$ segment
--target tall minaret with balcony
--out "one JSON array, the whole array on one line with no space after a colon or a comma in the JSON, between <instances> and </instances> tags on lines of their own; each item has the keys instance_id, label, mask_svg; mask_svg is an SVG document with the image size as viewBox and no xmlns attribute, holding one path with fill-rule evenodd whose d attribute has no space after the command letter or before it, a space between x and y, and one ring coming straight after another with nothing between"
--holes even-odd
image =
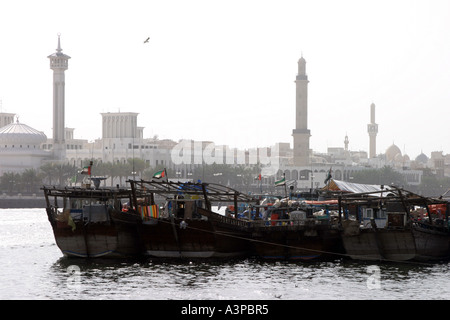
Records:
<instances>
[{"instance_id":1,"label":"tall minaret with balcony","mask_svg":"<svg viewBox=\"0 0 450 320\"><path fill-rule=\"evenodd\" d=\"M60 34L58 34L58 45L55 53L48 56L50 60L50 67L53 71L53 158L59 160L64 160L66 155L65 134L65 72L68 68L68 61L70 57L62 52L60 41Z\"/></svg>"},{"instance_id":2,"label":"tall minaret with balcony","mask_svg":"<svg viewBox=\"0 0 450 320\"><path fill-rule=\"evenodd\" d=\"M349 139L347 133L344 140L345 151L348 151Z\"/></svg>"},{"instance_id":3,"label":"tall minaret with balcony","mask_svg":"<svg viewBox=\"0 0 450 320\"><path fill-rule=\"evenodd\" d=\"M295 80L296 86L296 126L293 132L293 152L294 156L293 158L295 166L305 166L310 164L310 157L309 140L311 135L307 125L307 116L308 106L307 101L308 85L309 81L306 72L306 62L302 55L298 62L298 73Z\"/></svg>"},{"instance_id":4,"label":"tall minaret with balcony","mask_svg":"<svg viewBox=\"0 0 450 320\"><path fill-rule=\"evenodd\" d=\"M370 122L368 125L368 132L370 141L369 150L369 157L372 158L376 157L376 138L378 131L378 124L375 123L375 105L373 102L370 107Z\"/></svg>"}]
</instances>

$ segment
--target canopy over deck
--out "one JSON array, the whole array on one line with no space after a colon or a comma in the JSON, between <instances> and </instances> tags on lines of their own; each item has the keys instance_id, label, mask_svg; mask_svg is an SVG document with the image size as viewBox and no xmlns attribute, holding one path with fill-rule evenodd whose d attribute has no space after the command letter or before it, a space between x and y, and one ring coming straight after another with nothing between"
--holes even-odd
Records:
<instances>
[{"instance_id":1,"label":"canopy over deck","mask_svg":"<svg viewBox=\"0 0 450 320\"><path fill-rule=\"evenodd\" d=\"M72 187L48 187L44 186L42 189L46 197L52 197L75 198L93 198L97 199L120 198L129 198L131 194L131 190L122 188L104 188L96 189L92 188Z\"/></svg>"},{"instance_id":2,"label":"canopy over deck","mask_svg":"<svg viewBox=\"0 0 450 320\"><path fill-rule=\"evenodd\" d=\"M385 202L402 202L405 206L407 205L411 206L414 205L424 205L426 206L436 204L445 204L449 201L441 198L426 197L419 195L404 189L400 188L392 187L387 193L386 190L381 190L377 192L348 193L340 195L338 198L341 203L346 202L355 204L359 202L368 202L368 203L379 200Z\"/></svg>"},{"instance_id":3,"label":"canopy over deck","mask_svg":"<svg viewBox=\"0 0 450 320\"><path fill-rule=\"evenodd\" d=\"M138 190L141 192L156 194L167 197L171 195L173 196L182 195L188 195L193 199L207 200L210 202L257 202L258 200L249 195L244 194L234 189L221 185L213 183L188 182L160 181L129 180L132 190Z\"/></svg>"},{"instance_id":4,"label":"canopy over deck","mask_svg":"<svg viewBox=\"0 0 450 320\"><path fill-rule=\"evenodd\" d=\"M442 197L438 198L429 197L425 197L395 186L375 185L354 183L332 179L327 186L321 189L331 193L338 198L341 203L345 202L350 203L364 202L377 200L377 199L391 202L400 201L404 203L404 205L420 205L443 204L447 203L449 200Z\"/></svg>"},{"instance_id":5,"label":"canopy over deck","mask_svg":"<svg viewBox=\"0 0 450 320\"><path fill-rule=\"evenodd\" d=\"M331 179L329 183L326 186L322 188L323 191L327 191L347 193L368 193L372 192L374 193L383 192L387 192L396 189L389 186L381 185L365 184L353 183L339 180Z\"/></svg>"}]
</instances>

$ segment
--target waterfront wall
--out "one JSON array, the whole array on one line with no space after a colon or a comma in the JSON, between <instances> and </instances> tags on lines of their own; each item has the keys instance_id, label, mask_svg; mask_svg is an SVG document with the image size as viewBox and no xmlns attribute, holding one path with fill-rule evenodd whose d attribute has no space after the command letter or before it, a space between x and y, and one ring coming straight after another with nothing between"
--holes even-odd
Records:
<instances>
[{"instance_id":1,"label":"waterfront wall","mask_svg":"<svg viewBox=\"0 0 450 320\"><path fill-rule=\"evenodd\" d=\"M23 196L20 194L13 196L4 194L0 196L0 209L13 208L41 208L45 209L46 205L44 196L38 196L34 194L30 196Z\"/></svg>"}]
</instances>

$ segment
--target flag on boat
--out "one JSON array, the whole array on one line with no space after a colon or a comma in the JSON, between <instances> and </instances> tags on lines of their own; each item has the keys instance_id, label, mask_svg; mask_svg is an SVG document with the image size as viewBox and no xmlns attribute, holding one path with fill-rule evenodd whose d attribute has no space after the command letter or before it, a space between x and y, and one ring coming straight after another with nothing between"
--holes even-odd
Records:
<instances>
[{"instance_id":1,"label":"flag on boat","mask_svg":"<svg viewBox=\"0 0 450 320\"><path fill-rule=\"evenodd\" d=\"M284 186L285 184L285 176L283 173L283 178L281 180L275 181L275 186Z\"/></svg>"},{"instance_id":2,"label":"flag on boat","mask_svg":"<svg viewBox=\"0 0 450 320\"><path fill-rule=\"evenodd\" d=\"M158 179L165 177L166 177L166 169L163 169L163 170L156 172L153 176L153 178Z\"/></svg>"},{"instance_id":3,"label":"flag on boat","mask_svg":"<svg viewBox=\"0 0 450 320\"><path fill-rule=\"evenodd\" d=\"M86 166L78 173L83 174L91 175L91 166Z\"/></svg>"}]
</instances>

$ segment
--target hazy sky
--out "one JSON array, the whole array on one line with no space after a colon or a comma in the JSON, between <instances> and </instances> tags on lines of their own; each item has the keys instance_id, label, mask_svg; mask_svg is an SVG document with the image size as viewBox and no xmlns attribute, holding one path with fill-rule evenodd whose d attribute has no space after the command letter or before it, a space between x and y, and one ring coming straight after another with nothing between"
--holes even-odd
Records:
<instances>
[{"instance_id":1,"label":"hazy sky","mask_svg":"<svg viewBox=\"0 0 450 320\"><path fill-rule=\"evenodd\" d=\"M52 73L47 56L55 52L59 32L63 52L71 57L66 75L66 126L75 128L75 137L92 140L101 137L101 112L139 112L138 125L143 126L145 138L157 135L161 138L207 140L239 147L269 146L277 142L292 142L292 133L295 123L295 77L297 73L297 62L301 55L306 59L309 82L308 126L312 134L310 145L315 151L325 152L328 147L342 147L345 135L349 137L349 149L369 151L368 128L371 102L376 104L376 121L379 125L377 153L384 152L393 142L413 159L422 151L428 155L433 151L450 152L450 0L330 1L326 0L266 1L232 0L134 1L77 1L15 0L0 2L0 96L3 112L17 113L21 122L52 136ZM150 36L150 43L142 43Z\"/></svg>"}]
</instances>

